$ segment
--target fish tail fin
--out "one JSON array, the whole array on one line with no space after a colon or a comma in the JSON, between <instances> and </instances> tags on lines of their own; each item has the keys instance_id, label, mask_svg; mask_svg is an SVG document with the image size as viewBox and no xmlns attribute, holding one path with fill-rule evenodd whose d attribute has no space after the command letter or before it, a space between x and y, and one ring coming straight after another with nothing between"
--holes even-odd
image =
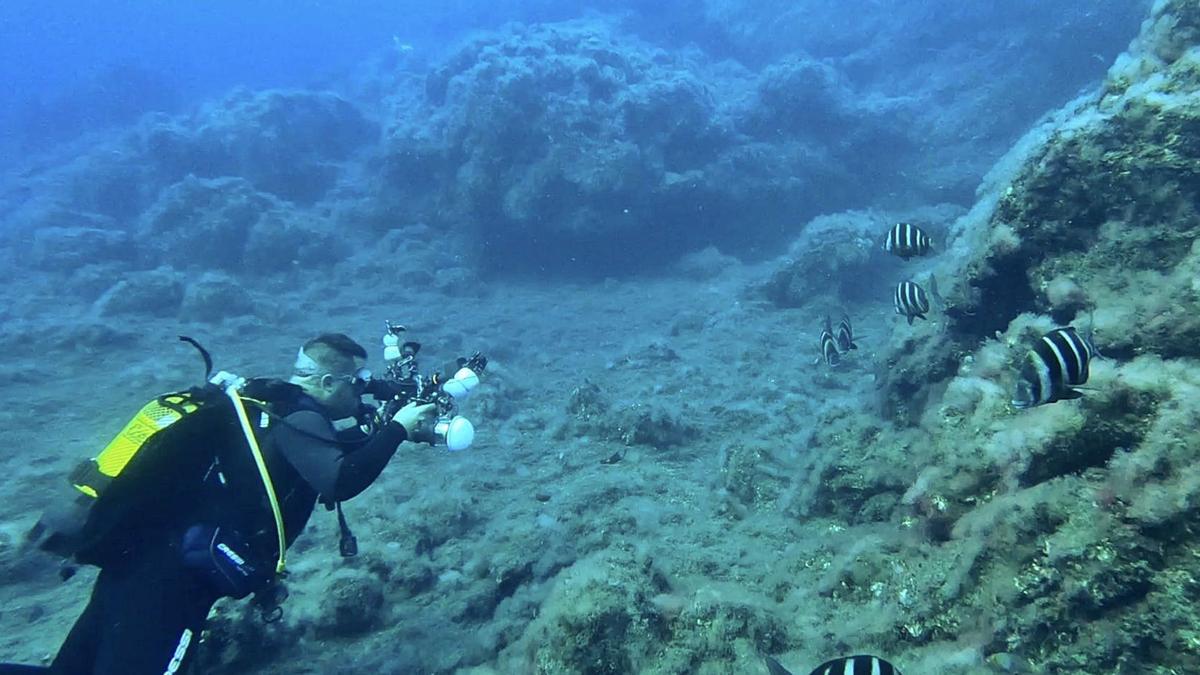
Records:
<instances>
[{"instance_id":1,"label":"fish tail fin","mask_svg":"<svg viewBox=\"0 0 1200 675\"><path fill-rule=\"evenodd\" d=\"M937 302L939 306L943 307L945 306L945 302L939 290L936 278L932 273L929 278L930 292L930 296Z\"/></svg>"},{"instance_id":2,"label":"fish tail fin","mask_svg":"<svg viewBox=\"0 0 1200 675\"><path fill-rule=\"evenodd\" d=\"M766 654L762 654L769 675L792 675L792 673L781 665L776 659Z\"/></svg>"},{"instance_id":3,"label":"fish tail fin","mask_svg":"<svg viewBox=\"0 0 1200 675\"><path fill-rule=\"evenodd\" d=\"M1095 324L1094 319L1094 308L1089 310L1089 322L1087 327L1082 336L1083 340L1090 351L1093 357L1103 359L1107 358L1096 346L1094 338L1094 328Z\"/></svg>"},{"instance_id":4,"label":"fish tail fin","mask_svg":"<svg viewBox=\"0 0 1200 675\"><path fill-rule=\"evenodd\" d=\"M1090 328L1083 337L1085 343L1090 351L1092 357L1100 359L1108 359L1098 348L1095 343L1094 334Z\"/></svg>"}]
</instances>

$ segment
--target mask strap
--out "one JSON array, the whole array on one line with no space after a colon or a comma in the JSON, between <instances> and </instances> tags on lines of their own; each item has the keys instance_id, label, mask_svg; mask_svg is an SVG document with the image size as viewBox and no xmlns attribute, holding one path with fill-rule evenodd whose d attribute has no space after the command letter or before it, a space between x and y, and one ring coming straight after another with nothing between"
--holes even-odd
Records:
<instances>
[{"instance_id":1,"label":"mask strap","mask_svg":"<svg viewBox=\"0 0 1200 675\"><path fill-rule=\"evenodd\" d=\"M296 375L307 377L315 375L319 372L320 368L318 363L304 352L303 347L298 352L293 368Z\"/></svg>"}]
</instances>

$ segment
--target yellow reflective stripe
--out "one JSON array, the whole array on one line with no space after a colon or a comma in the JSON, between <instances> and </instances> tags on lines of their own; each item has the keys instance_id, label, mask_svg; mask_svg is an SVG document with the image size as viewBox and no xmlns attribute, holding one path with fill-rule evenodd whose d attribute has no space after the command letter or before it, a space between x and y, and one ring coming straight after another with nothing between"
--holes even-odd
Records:
<instances>
[{"instance_id":1,"label":"yellow reflective stripe","mask_svg":"<svg viewBox=\"0 0 1200 675\"><path fill-rule=\"evenodd\" d=\"M98 498L99 494L94 488L90 486L77 484L73 484L74 487L81 492L93 498Z\"/></svg>"},{"instance_id":2,"label":"yellow reflective stripe","mask_svg":"<svg viewBox=\"0 0 1200 675\"><path fill-rule=\"evenodd\" d=\"M281 511L277 496L264 458L245 410L244 404L234 385L230 385L225 390L226 395L230 398L234 405L238 418L261 477L269 501L276 526L279 551L276 569L277 574L283 573L286 565L285 557L287 548Z\"/></svg>"}]
</instances>

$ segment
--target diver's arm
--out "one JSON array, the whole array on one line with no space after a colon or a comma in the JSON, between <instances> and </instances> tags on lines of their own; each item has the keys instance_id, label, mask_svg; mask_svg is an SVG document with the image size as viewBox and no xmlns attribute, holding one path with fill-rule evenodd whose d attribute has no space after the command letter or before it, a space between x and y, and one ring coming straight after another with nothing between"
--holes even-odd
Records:
<instances>
[{"instance_id":1,"label":"diver's arm","mask_svg":"<svg viewBox=\"0 0 1200 675\"><path fill-rule=\"evenodd\" d=\"M281 452L303 478L321 495L322 501L342 501L358 495L376 479L407 436L405 428L393 420L379 428L370 441L348 453L335 441L333 430L328 420L318 412L305 410L293 413L276 429L278 446Z\"/></svg>"},{"instance_id":2,"label":"diver's arm","mask_svg":"<svg viewBox=\"0 0 1200 675\"><path fill-rule=\"evenodd\" d=\"M404 427L397 422L389 421L379 429L365 445L339 457L337 478L334 492L327 495L334 501L342 501L355 497L376 480L397 450L400 443L407 439L407 433Z\"/></svg>"}]
</instances>

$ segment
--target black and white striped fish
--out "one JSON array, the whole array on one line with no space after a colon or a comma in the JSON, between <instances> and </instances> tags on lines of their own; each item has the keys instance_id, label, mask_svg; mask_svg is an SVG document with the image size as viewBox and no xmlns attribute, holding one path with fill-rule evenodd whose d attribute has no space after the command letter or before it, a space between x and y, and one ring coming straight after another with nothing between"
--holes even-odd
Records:
<instances>
[{"instance_id":1,"label":"black and white striped fish","mask_svg":"<svg viewBox=\"0 0 1200 675\"><path fill-rule=\"evenodd\" d=\"M836 329L835 335L837 347L840 352L844 353L858 348L854 341L853 329L849 318L844 314Z\"/></svg>"},{"instance_id":2,"label":"black and white striped fish","mask_svg":"<svg viewBox=\"0 0 1200 675\"><path fill-rule=\"evenodd\" d=\"M1090 362L1096 351L1090 340L1081 337L1073 327L1057 328L1044 335L1027 353L1018 376L1012 402L1016 408L1026 408L1081 397L1082 393L1072 388L1086 383L1088 379Z\"/></svg>"},{"instance_id":3,"label":"black and white striped fish","mask_svg":"<svg viewBox=\"0 0 1200 675\"><path fill-rule=\"evenodd\" d=\"M856 655L831 660L822 664L812 671L809 675L901 675L900 671L890 663L878 657L869 655ZM764 656L768 671L772 675L793 675L786 669L776 660L769 656Z\"/></svg>"},{"instance_id":4,"label":"black and white striped fish","mask_svg":"<svg viewBox=\"0 0 1200 675\"><path fill-rule=\"evenodd\" d=\"M894 294L894 302L896 313L906 317L909 325L912 325L914 318L926 319L925 314L929 312L929 298L925 291L917 284L911 281L903 281L896 286Z\"/></svg>"},{"instance_id":5,"label":"black and white striped fish","mask_svg":"<svg viewBox=\"0 0 1200 675\"><path fill-rule=\"evenodd\" d=\"M889 230L884 247L886 251L906 260L914 256L925 256L932 250L933 241L922 229L909 223L898 223Z\"/></svg>"},{"instance_id":6,"label":"black and white striped fish","mask_svg":"<svg viewBox=\"0 0 1200 675\"><path fill-rule=\"evenodd\" d=\"M821 357L828 366L836 366L840 361L840 354L838 349L837 340L833 334L830 319L827 315L825 318L825 325L820 337Z\"/></svg>"}]
</instances>

